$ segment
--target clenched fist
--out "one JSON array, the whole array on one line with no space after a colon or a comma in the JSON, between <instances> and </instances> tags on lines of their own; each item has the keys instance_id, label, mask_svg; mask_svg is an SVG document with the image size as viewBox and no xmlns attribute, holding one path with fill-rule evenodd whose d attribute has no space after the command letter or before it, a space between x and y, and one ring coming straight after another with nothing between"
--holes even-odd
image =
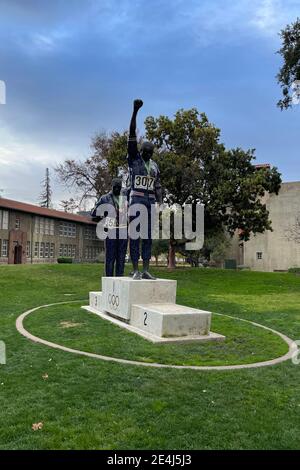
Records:
<instances>
[{"instance_id":1,"label":"clenched fist","mask_svg":"<svg viewBox=\"0 0 300 470\"><path fill-rule=\"evenodd\" d=\"M140 99L135 99L134 102L134 110L137 111L143 106L143 101Z\"/></svg>"}]
</instances>

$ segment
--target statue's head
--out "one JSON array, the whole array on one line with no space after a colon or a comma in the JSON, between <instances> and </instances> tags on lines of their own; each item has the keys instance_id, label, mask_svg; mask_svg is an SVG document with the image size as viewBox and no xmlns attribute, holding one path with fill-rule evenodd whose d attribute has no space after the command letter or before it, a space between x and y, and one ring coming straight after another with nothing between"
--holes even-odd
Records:
<instances>
[{"instance_id":1,"label":"statue's head","mask_svg":"<svg viewBox=\"0 0 300 470\"><path fill-rule=\"evenodd\" d=\"M112 181L112 191L115 196L119 196L121 192L122 184L122 179L120 178L114 178Z\"/></svg>"},{"instance_id":2,"label":"statue's head","mask_svg":"<svg viewBox=\"0 0 300 470\"><path fill-rule=\"evenodd\" d=\"M146 141L142 143L141 150L141 155L144 161L149 161L153 154L154 150L154 145L150 142Z\"/></svg>"}]
</instances>

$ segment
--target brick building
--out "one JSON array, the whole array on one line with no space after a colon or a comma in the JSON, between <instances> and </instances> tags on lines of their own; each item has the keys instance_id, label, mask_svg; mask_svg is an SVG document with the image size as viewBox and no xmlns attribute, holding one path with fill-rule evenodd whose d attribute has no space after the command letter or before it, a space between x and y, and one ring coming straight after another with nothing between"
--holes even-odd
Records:
<instances>
[{"instance_id":1,"label":"brick building","mask_svg":"<svg viewBox=\"0 0 300 470\"><path fill-rule=\"evenodd\" d=\"M91 262L104 258L104 245L96 236L96 225L90 217L41 207L8 199L0 198L0 264L41 263L55 263L59 256L72 257L75 262Z\"/></svg>"}]
</instances>

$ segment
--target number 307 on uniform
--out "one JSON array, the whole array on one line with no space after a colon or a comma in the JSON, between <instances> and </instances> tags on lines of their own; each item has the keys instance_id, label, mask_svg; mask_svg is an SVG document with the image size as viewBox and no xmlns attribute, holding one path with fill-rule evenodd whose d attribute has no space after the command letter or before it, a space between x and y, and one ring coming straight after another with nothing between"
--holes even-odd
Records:
<instances>
[{"instance_id":1,"label":"number 307 on uniform","mask_svg":"<svg viewBox=\"0 0 300 470\"><path fill-rule=\"evenodd\" d=\"M136 175L135 177L135 181L134 185L135 189L139 189L152 190L154 189L154 178L149 176Z\"/></svg>"}]
</instances>

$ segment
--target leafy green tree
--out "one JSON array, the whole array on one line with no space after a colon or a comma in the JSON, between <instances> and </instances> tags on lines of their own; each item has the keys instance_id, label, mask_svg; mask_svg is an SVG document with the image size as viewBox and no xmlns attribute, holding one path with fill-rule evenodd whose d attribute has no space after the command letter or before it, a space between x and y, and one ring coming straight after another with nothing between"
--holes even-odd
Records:
<instances>
[{"instance_id":1,"label":"leafy green tree","mask_svg":"<svg viewBox=\"0 0 300 470\"><path fill-rule=\"evenodd\" d=\"M260 233L271 229L271 223L268 212L262 198L266 192L278 194L281 181L280 175L275 167L257 169L254 164L254 149L246 150L239 148L227 150L220 141L220 130L210 123L205 113L199 113L197 109L193 108L189 110L178 110L173 119L166 116L155 117L150 116L145 120L146 138L154 143L156 148L154 157L160 168L162 185L164 189L164 200L171 208L173 204L202 203L205 207L205 239L225 231L232 235L238 230L241 240L248 240L251 234ZM67 160L56 168L60 181L76 190L76 196L81 195L81 200L91 197L96 198L110 189L111 179L123 169L127 171L127 132L114 132L108 135L103 133L97 135L92 142L93 155L83 162ZM175 267L175 252L181 250L184 239L178 241L171 236L169 243L169 267ZM205 248L208 258L212 249Z\"/></svg>"},{"instance_id":2,"label":"leafy green tree","mask_svg":"<svg viewBox=\"0 0 300 470\"><path fill-rule=\"evenodd\" d=\"M186 258L187 262L191 264L191 266L198 267L200 262L203 266L214 265L221 265L224 260L225 260L227 251L230 247L230 239L225 232L219 231L221 232L210 233L205 237L204 244L201 250L189 251L185 250L184 245L180 246L179 244L178 252Z\"/></svg>"},{"instance_id":3,"label":"leafy green tree","mask_svg":"<svg viewBox=\"0 0 300 470\"><path fill-rule=\"evenodd\" d=\"M219 231L221 232L209 234L205 239L203 247L202 254L207 259L211 260L219 265L225 260L227 251L230 247L230 241L228 236L225 232Z\"/></svg>"},{"instance_id":4,"label":"leafy green tree","mask_svg":"<svg viewBox=\"0 0 300 470\"><path fill-rule=\"evenodd\" d=\"M265 192L278 193L281 181L280 175L276 168L263 168L257 169L254 164L254 149L245 151L239 148L228 150L219 142L220 130L210 123L204 113L200 113L195 108L188 110L178 110L173 120L166 116L161 116L157 118L150 116L145 120L146 137L156 145L156 153L155 158L160 168L162 185L165 190L165 199L169 204L202 203L205 207L205 236L226 231L232 236L238 229L240 238L247 241L252 233L259 233L271 229L271 224L266 206L261 199ZM174 266L177 247L176 240L170 239L169 266Z\"/></svg>"},{"instance_id":5,"label":"leafy green tree","mask_svg":"<svg viewBox=\"0 0 300 470\"><path fill-rule=\"evenodd\" d=\"M168 253L169 246L169 242L168 240L160 239L154 239L152 243L152 254L155 258L156 260L156 265L158 265L158 258L161 254Z\"/></svg>"},{"instance_id":6,"label":"leafy green tree","mask_svg":"<svg viewBox=\"0 0 300 470\"><path fill-rule=\"evenodd\" d=\"M280 35L282 42L282 46L278 53L283 57L283 64L277 76L278 82L282 88L283 98L278 101L277 105L283 110L291 107L293 102L292 93L292 86L295 81L300 80L300 19L297 18L296 22L286 26L286 29L281 30Z\"/></svg>"}]
</instances>

